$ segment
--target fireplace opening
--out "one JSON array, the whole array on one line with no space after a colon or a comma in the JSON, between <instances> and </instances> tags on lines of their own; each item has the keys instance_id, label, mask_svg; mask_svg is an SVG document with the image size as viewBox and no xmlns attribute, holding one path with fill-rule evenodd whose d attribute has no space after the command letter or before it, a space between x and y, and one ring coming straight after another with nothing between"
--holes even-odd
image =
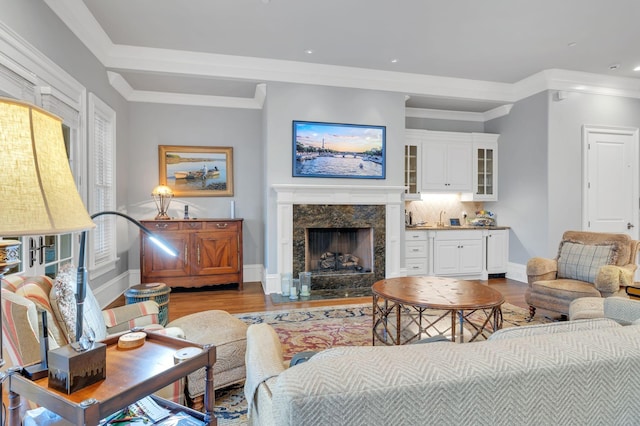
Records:
<instances>
[{"instance_id":1,"label":"fireplace opening","mask_svg":"<svg viewBox=\"0 0 640 426\"><path fill-rule=\"evenodd\" d=\"M372 228L351 228L306 228L305 233L305 271L310 272L314 275L357 274L371 274L374 268L373 255L374 241Z\"/></svg>"}]
</instances>

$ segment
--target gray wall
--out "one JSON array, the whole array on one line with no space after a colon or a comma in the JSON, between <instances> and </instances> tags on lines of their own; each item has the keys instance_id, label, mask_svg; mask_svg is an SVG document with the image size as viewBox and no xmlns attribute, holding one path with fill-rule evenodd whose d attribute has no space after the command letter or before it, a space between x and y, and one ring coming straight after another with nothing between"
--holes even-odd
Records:
<instances>
[{"instance_id":1,"label":"gray wall","mask_svg":"<svg viewBox=\"0 0 640 426\"><path fill-rule=\"evenodd\" d=\"M565 100L557 101L550 97L549 118L549 182L554 183L549 186L549 250L557 250L561 235L566 229L582 229L583 151L582 131L584 125L612 126L640 128L640 99L570 92Z\"/></svg>"},{"instance_id":2,"label":"gray wall","mask_svg":"<svg viewBox=\"0 0 640 426\"><path fill-rule=\"evenodd\" d=\"M265 164L265 184L263 188L266 194L265 225L266 223L265 243L270 257L264 261L268 273L277 273L276 218L276 195L272 188L272 184L320 185L335 184L357 186L383 185L388 186L403 186L404 128L405 124L404 105L404 94L363 90L279 83L269 84L264 112L266 144L264 160ZM386 180L356 179L292 178L292 120L302 120L359 124L386 125Z\"/></svg>"},{"instance_id":3,"label":"gray wall","mask_svg":"<svg viewBox=\"0 0 640 426\"><path fill-rule=\"evenodd\" d=\"M555 257L562 234L565 230L582 230L583 153L582 130L583 125L640 127L640 99L570 92L566 99L559 101L554 98L554 92L546 91L517 102L509 115L487 122L485 128L487 132L500 133L499 144L499 201L485 204L497 213L500 222L511 227L509 262L524 265L532 256Z\"/></svg>"},{"instance_id":4,"label":"gray wall","mask_svg":"<svg viewBox=\"0 0 640 426\"><path fill-rule=\"evenodd\" d=\"M548 157L548 92L543 92L515 103L509 115L485 122L485 130L490 133L497 133L501 135L498 142L498 202L485 203L486 209L496 212L499 224L511 226L509 262L525 265L530 257L548 254L548 236L549 222L547 193L549 184L547 163Z\"/></svg>"},{"instance_id":5,"label":"gray wall","mask_svg":"<svg viewBox=\"0 0 640 426\"><path fill-rule=\"evenodd\" d=\"M236 217L243 218L243 260L246 265L263 263L263 178L263 151L261 121L262 111L258 110L182 106L139 103L131 103L130 108L130 140L135 141L128 146L128 155L125 164L129 171L128 202L130 212L137 218L151 219L158 213L150 195L152 190L159 182L158 145L213 146L233 147L234 197L177 197L172 200L169 210L169 216L183 218L184 205L189 205L190 216L204 218L229 218L231 200L235 201ZM139 267L139 247L131 247L130 261L133 268Z\"/></svg>"}]
</instances>

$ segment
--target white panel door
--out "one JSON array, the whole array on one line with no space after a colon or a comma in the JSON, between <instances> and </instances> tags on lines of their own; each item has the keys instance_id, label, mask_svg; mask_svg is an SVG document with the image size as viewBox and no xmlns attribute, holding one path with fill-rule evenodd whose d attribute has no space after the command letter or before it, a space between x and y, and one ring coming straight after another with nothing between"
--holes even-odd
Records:
<instances>
[{"instance_id":1,"label":"white panel door","mask_svg":"<svg viewBox=\"0 0 640 426\"><path fill-rule=\"evenodd\" d=\"M639 202L638 185L638 129L595 128L585 126L584 133L586 144L585 148L587 153L586 173L587 179L585 191L586 215L586 229L596 232L628 233L634 239L638 239L638 206Z\"/></svg>"}]
</instances>

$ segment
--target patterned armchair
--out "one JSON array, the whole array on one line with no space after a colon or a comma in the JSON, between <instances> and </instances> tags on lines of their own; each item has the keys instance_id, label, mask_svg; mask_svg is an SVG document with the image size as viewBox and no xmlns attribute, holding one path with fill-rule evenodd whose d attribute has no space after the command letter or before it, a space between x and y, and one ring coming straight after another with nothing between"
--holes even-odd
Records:
<instances>
[{"instance_id":1,"label":"patterned armchair","mask_svg":"<svg viewBox=\"0 0 640 426\"><path fill-rule=\"evenodd\" d=\"M49 337L49 348L54 349L75 341L75 269L71 267L63 267L55 280L45 276L26 277L18 275L7 276L2 281L1 285L3 357L6 362L5 368L32 364L40 361L38 322L37 309L46 311ZM162 330L175 337L184 338L184 333L178 328L164 329L158 322L158 305L153 301L145 301L102 311L89 287L85 300L85 330L91 329L98 341L106 338L110 335L129 330L134 327L142 327L146 329ZM177 382L172 386L164 389L159 393L166 398L181 403L183 397L182 384Z\"/></svg>"},{"instance_id":2,"label":"patterned armchair","mask_svg":"<svg viewBox=\"0 0 640 426\"><path fill-rule=\"evenodd\" d=\"M527 273L529 286L525 293L525 300L530 308L530 319L534 316L537 308L544 309L564 315L569 315L569 306L573 300L586 297L607 297L614 296L627 297L625 290L627 286L632 285L636 266L636 257L639 246L639 242L624 234L566 231L563 236L556 259L532 258L527 264Z\"/></svg>"}]
</instances>

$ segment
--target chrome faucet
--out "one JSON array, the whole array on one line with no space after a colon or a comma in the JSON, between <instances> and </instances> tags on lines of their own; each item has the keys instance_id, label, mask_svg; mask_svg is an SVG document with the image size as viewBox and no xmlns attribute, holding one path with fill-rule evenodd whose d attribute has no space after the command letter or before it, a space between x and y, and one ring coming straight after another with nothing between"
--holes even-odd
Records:
<instances>
[{"instance_id":1,"label":"chrome faucet","mask_svg":"<svg viewBox=\"0 0 640 426\"><path fill-rule=\"evenodd\" d=\"M438 226L444 226L444 222L442 220L442 215L446 213L446 211L442 210L441 210L439 215L439 219Z\"/></svg>"}]
</instances>

